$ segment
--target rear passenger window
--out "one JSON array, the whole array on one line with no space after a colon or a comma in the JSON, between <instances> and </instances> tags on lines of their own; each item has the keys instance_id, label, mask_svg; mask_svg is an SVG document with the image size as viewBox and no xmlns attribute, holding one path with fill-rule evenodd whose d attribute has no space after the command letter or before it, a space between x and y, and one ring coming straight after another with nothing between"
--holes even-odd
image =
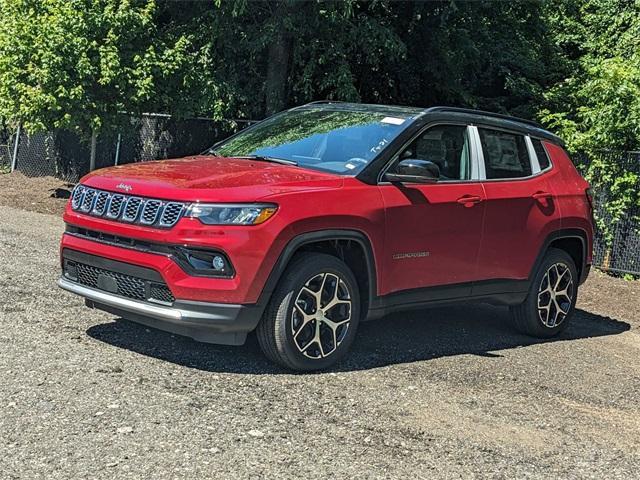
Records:
<instances>
[{"instance_id":1,"label":"rear passenger window","mask_svg":"<svg viewBox=\"0 0 640 480\"><path fill-rule=\"evenodd\" d=\"M548 168L550 164L550 161L545 149L540 140L531 138L532 142L541 170L544 170Z\"/></svg>"},{"instance_id":2,"label":"rear passenger window","mask_svg":"<svg viewBox=\"0 0 640 480\"><path fill-rule=\"evenodd\" d=\"M478 128L483 151L486 174L486 179L502 179L526 177L532 175L532 169L525 141L524 136L505 132L481 128Z\"/></svg>"}]
</instances>

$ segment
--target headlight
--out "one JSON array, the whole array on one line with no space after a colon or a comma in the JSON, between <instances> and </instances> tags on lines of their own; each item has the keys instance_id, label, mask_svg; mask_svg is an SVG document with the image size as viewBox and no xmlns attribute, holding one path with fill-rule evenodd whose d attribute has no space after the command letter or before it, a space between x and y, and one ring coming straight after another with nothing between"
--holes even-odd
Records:
<instances>
[{"instance_id":1,"label":"headlight","mask_svg":"<svg viewBox=\"0 0 640 480\"><path fill-rule=\"evenodd\" d=\"M192 204L187 208L186 216L199 219L203 223L209 225L255 225L263 223L276 213L277 206L273 204Z\"/></svg>"}]
</instances>

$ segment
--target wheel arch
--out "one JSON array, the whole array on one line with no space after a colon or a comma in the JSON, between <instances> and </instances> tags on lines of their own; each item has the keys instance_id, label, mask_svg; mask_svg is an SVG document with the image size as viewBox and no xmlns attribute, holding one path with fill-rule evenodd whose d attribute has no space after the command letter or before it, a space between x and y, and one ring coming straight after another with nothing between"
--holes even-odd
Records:
<instances>
[{"instance_id":1,"label":"wheel arch","mask_svg":"<svg viewBox=\"0 0 640 480\"><path fill-rule=\"evenodd\" d=\"M568 253L573 259L576 265L578 271L579 283L581 284L586 280L590 267L587 263L589 243L586 231L581 229L573 228L571 229L563 229L552 232L547 236L537 257L530 274L529 280L532 280L547 251L551 248L558 248Z\"/></svg>"},{"instance_id":2,"label":"wheel arch","mask_svg":"<svg viewBox=\"0 0 640 480\"><path fill-rule=\"evenodd\" d=\"M371 301L377 297L377 272L372 245L368 236L363 231L348 229L332 229L308 232L297 235L286 244L275 263L270 273L259 297L258 304L265 307L268 303L278 283L287 267L296 254L306 251L319 251L332 254L344 261L352 270L358 282L362 299L361 318L366 318ZM364 268L354 268L358 259L353 256L357 252L350 248L345 249L344 245L351 242L359 248L364 258Z\"/></svg>"}]
</instances>

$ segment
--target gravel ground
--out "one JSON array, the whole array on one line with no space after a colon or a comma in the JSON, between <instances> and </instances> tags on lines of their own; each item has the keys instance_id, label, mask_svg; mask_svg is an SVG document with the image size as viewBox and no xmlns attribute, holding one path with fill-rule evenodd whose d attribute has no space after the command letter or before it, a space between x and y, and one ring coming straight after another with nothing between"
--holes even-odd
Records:
<instances>
[{"instance_id":1,"label":"gravel ground","mask_svg":"<svg viewBox=\"0 0 640 480\"><path fill-rule=\"evenodd\" d=\"M626 282L594 272L582 290L574 323L560 338L541 343L512 332L506 309L487 306L444 308L398 315L362 325L351 355L332 372L309 375L288 374L264 361L253 337L243 348L206 345L129 323L83 307L81 300L56 288L58 239L64 225L57 217L0 206L0 322L0 478L318 478L640 478L640 282Z\"/></svg>"}]
</instances>

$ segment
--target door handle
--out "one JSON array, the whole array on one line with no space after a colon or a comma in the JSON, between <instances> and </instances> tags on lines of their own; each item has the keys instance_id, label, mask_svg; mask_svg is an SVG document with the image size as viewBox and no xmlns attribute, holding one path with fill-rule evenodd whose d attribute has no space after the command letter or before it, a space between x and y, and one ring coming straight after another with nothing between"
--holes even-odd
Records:
<instances>
[{"instance_id":1,"label":"door handle","mask_svg":"<svg viewBox=\"0 0 640 480\"><path fill-rule=\"evenodd\" d=\"M463 205L467 208L469 208L482 201L482 199L480 196L472 195L466 195L456 200L458 201L456 202Z\"/></svg>"},{"instance_id":2,"label":"door handle","mask_svg":"<svg viewBox=\"0 0 640 480\"><path fill-rule=\"evenodd\" d=\"M552 194L548 192L547 192L540 191L535 193L531 196L536 200L547 200L552 198Z\"/></svg>"}]
</instances>

